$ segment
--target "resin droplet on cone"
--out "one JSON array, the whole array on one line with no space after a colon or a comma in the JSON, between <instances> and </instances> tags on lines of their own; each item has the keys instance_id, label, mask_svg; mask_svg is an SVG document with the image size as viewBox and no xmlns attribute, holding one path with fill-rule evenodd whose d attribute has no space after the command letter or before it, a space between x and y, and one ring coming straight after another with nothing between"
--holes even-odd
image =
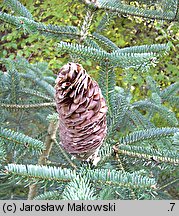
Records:
<instances>
[{"instance_id":1,"label":"resin droplet on cone","mask_svg":"<svg viewBox=\"0 0 179 216\"><path fill-rule=\"evenodd\" d=\"M86 71L80 64L72 63L68 63L61 68L59 72L58 76L56 80L56 95L55 97L57 110L59 114L59 128L60 138L61 144L66 151L81 160L86 160L89 158L93 158L93 156L97 154L99 147L101 146L107 131L106 117L107 107L104 99L101 93L101 91L96 81L92 80L92 78L88 75Z\"/></svg>"}]
</instances>

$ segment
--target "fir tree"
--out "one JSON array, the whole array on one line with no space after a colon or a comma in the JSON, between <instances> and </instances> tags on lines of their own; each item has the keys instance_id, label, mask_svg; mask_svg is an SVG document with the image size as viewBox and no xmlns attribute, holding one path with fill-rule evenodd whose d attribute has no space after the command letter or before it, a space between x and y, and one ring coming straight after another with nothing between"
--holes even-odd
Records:
<instances>
[{"instance_id":1,"label":"fir tree","mask_svg":"<svg viewBox=\"0 0 179 216\"><path fill-rule=\"evenodd\" d=\"M19 199L23 198L34 199L73 199L77 200L114 199L178 199L177 190L179 177L178 168L179 162L178 149L179 137L178 120L175 112L178 108L179 100L179 81L162 90L151 76L147 77L146 84L151 97L134 102L130 90L130 82L126 89L116 86L115 77L115 69L122 68L130 77L130 69L143 72L148 70L156 64L159 57L167 53L170 44L152 44L121 48L103 35L103 31L111 20L118 20L122 16L132 16L147 19L165 20L169 22L177 22L179 17L177 0L158 1L106 0L94 0L75 1L80 4L84 4L84 19L80 28L76 26L48 25L37 21L26 7L16 0L4 0L4 8L11 8L13 14L4 10L0 11L0 20L11 25L15 26L26 34L34 34L52 38L57 45L56 48L61 54L65 54L68 61L78 63L89 59L100 65L98 82L108 107L107 118L107 135L98 153L100 160L95 163L91 161L86 162L76 159L60 145L61 140L58 134L58 114L56 110L55 96L55 76L48 68L48 64L39 62L33 64L24 58L18 56L13 60L9 58L1 58L0 63L2 67L0 74L0 118L1 122L0 133L0 180L1 184L0 193L0 199ZM163 127L158 127L153 120L157 114L160 118L166 123ZM100 14L101 20L92 32L91 29L93 23ZM90 139L95 140L94 130L90 129L91 135ZM78 96L85 99L85 94L75 91ZM95 86L91 86L88 90L94 93ZM76 80L79 84L78 88L81 89L80 84L85 80ZM18 192L26 187L25 194ZM100 129L103 125L97 124ZM76 100L77 105L80 101ZM69 147L69 143L65 144Z\"/></svg>"}]
</instances>

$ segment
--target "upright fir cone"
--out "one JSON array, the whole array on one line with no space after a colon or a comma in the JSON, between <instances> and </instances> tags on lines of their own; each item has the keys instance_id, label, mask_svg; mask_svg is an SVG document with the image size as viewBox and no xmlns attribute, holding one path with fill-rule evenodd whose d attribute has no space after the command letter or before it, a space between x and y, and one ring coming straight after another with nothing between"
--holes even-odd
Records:
<instances>
[{"instance_id":1,"label":"upright fir cone","mask_svg":"<svg viewBox=\"0 0 179 216\"><path fill-rule=\"evenodd\" d=\"M69 153L75 156L77 159L82 160L92 159L96 158L100 146L101 146L106 134L107 128L106 119L107 107L104 99L101 93L101 91L96 81L92 80L92 79L87 73L85 69L80 64L72 63L68 63L61 68L59 72L58 76L56 80L56 93L55 97L57 110L59 114L59 129L61 144L64 149Z\"/></svg>"}]
</instances>

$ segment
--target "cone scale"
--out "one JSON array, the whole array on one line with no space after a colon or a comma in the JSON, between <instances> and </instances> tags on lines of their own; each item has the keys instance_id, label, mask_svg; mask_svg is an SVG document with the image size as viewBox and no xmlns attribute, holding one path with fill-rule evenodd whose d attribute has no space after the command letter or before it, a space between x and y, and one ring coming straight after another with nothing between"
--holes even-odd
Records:
<instances>
[{"instance_id":1,"label":"cone scale","mask_svg":"<svg viewBox=\"0 0 179 216\"><path fill-rule=\"evenodd\" d=\"M90 158L96 157L98 151L106 135L107 128L106 119L107 107L104 99L101 93L101 91L96 81L92 80L92 79L87 73L85 69L80 64L72 63L68 63L61 68L57 77L55 86L56 92L55 98L56 102L57 111L59 115L59 125L60 143L65 150L69 153L73 155L78 159L82 160L86 160Z\"/></svg>"}]
</instances>

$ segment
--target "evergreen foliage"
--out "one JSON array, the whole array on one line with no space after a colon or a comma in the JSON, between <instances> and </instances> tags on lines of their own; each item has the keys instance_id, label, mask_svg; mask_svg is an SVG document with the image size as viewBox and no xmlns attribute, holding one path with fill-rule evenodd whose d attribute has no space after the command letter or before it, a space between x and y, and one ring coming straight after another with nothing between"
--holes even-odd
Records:
<instances>
[{"instance_id":1,"label":"evergreen foliage","mask_svg":"<svg viewBox=\"0 0 179 216\"><path fill-rule=\"evenodd\" d=\"M167 87L162 89L152 77L148 76L146 80L146 97L137 101L132 97L130 81L125 89L116 85L116 68L120 68L130 78L131 71L142 74L149 71L158 61L162 61L161 56L166 55L170 48L170 44L152 44L121 48L116 45L111 39L103 35L103 31L113 18L125 15L141 17L147 19L166 20L170 22L179 20L178 5L178 0L166 1L150 1L140 0L136 1L128 0L121 1L117 0L77 1L84 4L86 17L84 16L80 26L66 26L47 24L37 21L31 12L17 0L4 0L4 8L9 8L14 12L4 9L0 12L1 21L15 26L27 36L32 34L44 36L53 40L57 50L68 60L81 62L90 60L99 64L98 82L108 105L108 114L107 118L108 128L107 137L99 151L100 161L95 165L91 162L82 162L75 159L63 150L59 144L60 140L56 133L58 120L54 99L55 76L52 71L48 69L48 64L42 62L32 63L21 56L14 58L0 58L0 119L1 123L0 132L0 182L4 190L0 189L0 199L23 199L63 199L67 200L124 199L178 199L177 187L179 182L178 166L179 162L178 152L179 138L178 118L179 98L179 82L172 83ZM90 31L96 16L103 14L100 22L96 24L95 31ZM20 188L28 188L24 194L19 194L14 185Z\"/></svg>"},{"instance_id":2,"label":"evergreen foliage","mask_svg":"<svg viewBox=\"0 0 179 216\"><path fill-rule=\"evenodd\" d=\"M42 142L38 140L32 138L24 135L24 134L17 132L12 131L7 129L0 128L0 138L3 142L3 140L8 140L8 142L12 142L13 144L17 145L19 144L24 145L25 148L29 148L27 149L33 151L37 152L41 152L43 150L44 146Z\"/></svg>"},{"instance_id":3,"label":"evergreen foliage","mask_svg":"<svg viewBox=\"0 0 179 216\"><path fill-rule=\"evenodd\" d=\"M158 19L164 19L172 21L174 20L178 20L178 2L175 0L171 2L170 0L165 1L160 4L161 8L162 9L156 10L139 8L126 3L124 2L126 1L116 0L110 0L112 1L104 0L98 0L93 3L93 1L87 1L83 0L86 2L90 2L87 4L90 4L95 7L101 9L108 10L112 12L117 12L117 13L130 15L143 17L147 18ZM153 2L156 3L154 2L156 1L151 1L151 3L148 3L152 5ZM130 4L133 1L129 1Z\"/></svg>"},{"instance_id":4,"label":"evergreen foliage","mask_svg":"<svg viewBox=\"0 0 179 216\"><path fill-rule=\"evenodd\" d=\"M21 16L25 17L29 19L33 19L33 17L31 13L18 1L14 0L6 0L8 1L4 1L4 4L11 8L14 12Z\"/></svg>"},{"instance_id":5,"label":"evergreen foliage","mask_svg":"<svg viewBox=\"0 0 179 216\"><path fill-rule=\"evenodd\" d=\"M83 177L79 176L75 176L77 177L75 178L68 184L63 193L63 199L68 200L95 200L96 198L94 194L95 194L95 191L91 186L88 176Z\"/></svg>"}]
</instances>

